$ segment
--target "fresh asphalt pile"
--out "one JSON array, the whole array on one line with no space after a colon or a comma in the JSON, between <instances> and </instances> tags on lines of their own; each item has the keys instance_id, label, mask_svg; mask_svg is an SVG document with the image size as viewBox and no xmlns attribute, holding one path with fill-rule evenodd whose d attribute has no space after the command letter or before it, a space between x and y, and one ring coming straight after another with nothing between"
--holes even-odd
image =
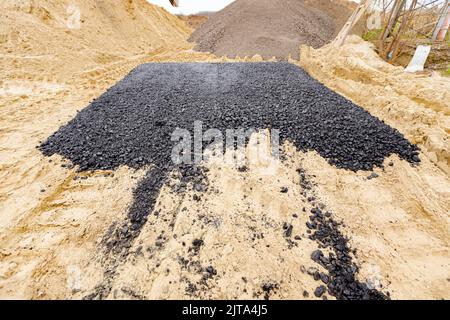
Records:
<instances>
[{"instance_id":1,"label":"fresh asphalt pile","mask_svg":"<svg viewBox=\"0 0 450 320\"><path fill-rule=\"evenodd\" d=\"M125 78L93 102L40 146L45 155L59 154L70 160L82 170L114 169L124 164L133 168L152 166L134 192L134 201L130 208L127 221L111 230L105 243L111 253L123 256L140 231L153 207L159 190L166 180L168 173L176 167L170 160L174 144L171 140L172 132L178 128L188 129L193 135L194 121L203 121L203 131L212 128L220 130L225 137L225 129L249 128L260 129L270 128L280 130L280 143L290 141L301 151L315 150L331 164L339 168L355 171L372 169L376 166L382 166L384 159L393 154L413 164L419 163L418 148L407 140L398 132L350 101L330 90L309 76L301 69L289 63L231 63L221 64L199 63L164 63L140 65ZM333 267L353 268L341 234L329 226L337 227L332 220L325 219L320 215L313 216L312 221L317 230L314 236L323 245L344 247L336 257ZM380 297L355 284L354 270L350 273L339 273L330 284L339 287L334 291L329 288L331 294L344 298L355 298ZM197 166L182 166L182 176L201 184L197 179L201 174ZM99 298L105 297L108 293L108 288L100 288ZM342 290L349 290L354 285L356 291L339 295ZM329 243L323 242L334 237L335 241ZM313 259L322 261L318 253Z\"/></svg>"},{"instance_id":2,"label":"fresh asphalt pile","mask_svg":"<svg viewBox=\"0 0 450 320\"><path fill-rule=\"evenodd\" d=\"M412 163L419 162L418 148L407 140L395 129L387 125L360 107L322 85L297 66L287 63L162 63L142 65L136 68L126 77L93 102L65 126L61 128L39 147L45 155L59 154L70 160L82 170L115 169L123 164L136 169L151 164L167 170L171 165L171 154L174 144L171 140L171 135L176 128L184 128L193 133L194 121L202 121L204 131L213 127L223 132L227 129L248 128L262 129L271 128L280 130L280 139L292 141L299 150L314 150L338 168L353 170L371 170L375 166L381 166L385 158L393 154Z\"/></svg>"}]
</instances>

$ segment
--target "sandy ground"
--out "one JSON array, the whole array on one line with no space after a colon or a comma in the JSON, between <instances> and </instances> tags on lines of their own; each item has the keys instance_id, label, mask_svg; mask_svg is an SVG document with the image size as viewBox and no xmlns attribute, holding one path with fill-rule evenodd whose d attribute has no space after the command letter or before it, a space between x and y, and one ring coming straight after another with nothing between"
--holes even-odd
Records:
<instances>
[{"instance_id":1,"label":"sandy ground","mask_svg":"<svg viewBox=\"0 0 450 320\"><path fill-rule=\"evenodd\" d=\"M394 159L394 167L386 166L378 179L362 183L352 174L342 171L329 170L323 160L318 166L315 160L310 168L322 181L320 191L340 218L346 223L349 234L356 248L364 248L360 257L364 274L364 264L373 265L384 274L384 278L389 282L393 297L406 299L431 298L447 298L450 285L449 234L449 156L450 144L449 140L450 80L439 76L427 77L420 75L405 74L400 67L391 66L377 57L370 44L353 35L341 49L335 49L329 46L317 50L307 47L302 47L300 65L319 81L361 106L400 131L411 141L419 145L422 151L420 168L412 168L405 163Z\"/></svg>"},{"instance_id":2,"label":"sandy ground","mask_svg":"<svg viewBox=\"0 0 450 320\"><path fill-rule=\"evenodd\" d=\"M261 286L270 282L279 288L270 292L270 298L302 298L305 289L313 299L312 291L318 284L304 271L315 266L309 257L315 246L307 237L305 212L311 209L303 195L296 169L303 168L316 186L312 192L345 226L343 230L357 250L356 262L362 267L358 277L389 293L395 299L450 299L450 257L449 236L450 180L448 176L448 117L449 79L405 75L398 69L381 62L364 43L355 38L337 55L325 50L302 49L302 66L316 78L398 129L422 148L421 165L415 168L395 157L386 160L385 170L377 169L378 178L367 180L368 173L356 173L336 169L315 153L300 153L285 145L286 160L277 164L275 173L267 174L264 163L250 164L248 172L240 172L237 167L217 160L205 164L211 191L198 201L193 201L191 190L181 194L173 192L169 184L162 188L155 211L130 249L130 254L118 267L107 298L264 298ZM101 239L113 223L122 221L132 198L132 191L144 173L124 167L112 172L79 173L60 157L45 158L35 147L90 102L141 63L165 61L226 61L207 54L193 52L184 39L188 34L160 42L157 37L148 40L153 46L144 49L134 48L114 51L110 47L90 49L81 57L70 52L73 48L47 38L45 46L33 46L41 36L39 26L62 36L66 32L45 22L32 23L34 30L27 29L26 20L43 11L36 8L25 14L21 28L1 22L0 43L0 218L0 297L34 299L83 298L104 282L108 267L105 263ZM161 32L170 28L160 16L166 14L148 6L153 18L143 25ZM283 235L284 222L293 224L293 234L302 237L294 246ZM42 1L42 7L53 16L62 9L49 7L50 2ZM204 280L204 269L212 265L218 274ZM125 37L111 41L111 46L128 47ZM26 50L13 41L24 38L30 39ZM97 61L89 57L107 54L117 58ZM177 30L188 30L183 23L169 19ZM201 250L192 250L193 239L202 239ZM118 9L114 14L127 21L128 16ZM288 187L288 193L280 193L280 187Z\"/></svg>"},{"instance_id":3,"label":"sandy ground","mask_svg":"<svg viewBox=\"0 0 450 320\"><path fill-rule=\"evenodd\" d=\"M431 76L404 73L402 67L396 67L382 61L372 49L372 45L355 36L351 36L344 47L337 50L329 46L317 50L306 47L302 47L300 65L314 77L326 85L364 108L401 132L412 142L418 144L429 159L445 172L449 174L450 156L449 152L450 148L449 134L450 130L450 79L437 75Z\"/></svg>"}]
</instances>

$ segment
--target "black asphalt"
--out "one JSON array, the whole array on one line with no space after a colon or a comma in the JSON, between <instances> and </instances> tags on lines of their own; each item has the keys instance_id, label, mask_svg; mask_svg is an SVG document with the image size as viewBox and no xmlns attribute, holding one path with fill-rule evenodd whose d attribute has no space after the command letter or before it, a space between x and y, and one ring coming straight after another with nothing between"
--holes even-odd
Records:
<instances>
[{"instance_id":1,"label":"black asphalt","mask_svg":"<svg viewBox=\"0 0 450 320\"><path fill-rule=\"evenodd\" d=\"M199 63L164 63L141 65L83 110L71 121L42 144L41 149L46 155L57 153L69 159L83 170L114 169L121 165L138 168L151 163L164 168L170 165L170 157L173 144L169 138L175 127L186 128L192 132L195 119L203 121L203 129L214 128L224 131L229 128L274 128L280 130L280 139L293 141L299 150L315 150L332 164L340 168L352 170L370 170L375 166L380 166L385 158L392 154L398 154L401 158L411 162L418 162L417 147L408 142L397 130L387 125L360 107L322 85L299 68L290 63L229 63L221 64Z\"/></svg>"}]
</instances>

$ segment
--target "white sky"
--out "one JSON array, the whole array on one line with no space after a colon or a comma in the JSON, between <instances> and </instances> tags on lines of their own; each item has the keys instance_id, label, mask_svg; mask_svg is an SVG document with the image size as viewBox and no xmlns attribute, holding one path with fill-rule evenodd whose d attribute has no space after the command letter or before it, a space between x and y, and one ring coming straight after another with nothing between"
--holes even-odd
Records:
<instances>
[{"instance_id":1,"label":"white sky","mask_svg":"<svg viewBox=\"0 0 450 320\"><path fill-rule=\"evenodd\" d=\"M171 6L169 0L147 0L148 2L164 7L165 9L173 14L182 14L186 15L206 11L213 12L218 11L222 9L229 4L235 0L179 0L179 7L177 8ZM350 0L348 1L360 2L360 0ZM441 2L444 0L440 0L435 3ZM433 0L428 0L429 3ZM427 1L421 0L425 3Z\"/></svg>"},{"instance_id":2,"label":"white sky","mask_svg":"<svg viewBox=\"0 0 450 320\"><path fill-rule=\"evenodd\" d=\"M179 0L179 7L177 8L171 6L169 0L146 0L149 2L160 6L164 8L168 11L174 14L185 14L183 15L194 14L199 12L208 11L212 11L210 12L218 11L222 9L229 4L235 0Z\"/></svg>"}]
</instances>

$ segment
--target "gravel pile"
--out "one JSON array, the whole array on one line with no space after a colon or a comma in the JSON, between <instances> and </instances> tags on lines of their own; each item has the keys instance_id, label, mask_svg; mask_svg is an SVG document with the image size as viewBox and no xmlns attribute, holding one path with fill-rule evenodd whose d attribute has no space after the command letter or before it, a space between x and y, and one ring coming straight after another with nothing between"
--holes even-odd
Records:
<instances>
[{"instance_id":1,"label":"gravel pile","mask_svg":"<svg viewBox=\"0 0 450 320\"><path fill-rule=\"evenodd\" d=\"M323 0L308 1L304 0L238 0L212 16L192 34L190 40L197 44L195 49L199 51L211 52L219 56L239 57L250 56L260 54L266 59L274 57L285 60L290 55L295 59L299 59L299 44L306 44L318 48L331 41L343 26L352 12L348 4L346 5L339 1Z\"/></svg>"}]
</instances>

